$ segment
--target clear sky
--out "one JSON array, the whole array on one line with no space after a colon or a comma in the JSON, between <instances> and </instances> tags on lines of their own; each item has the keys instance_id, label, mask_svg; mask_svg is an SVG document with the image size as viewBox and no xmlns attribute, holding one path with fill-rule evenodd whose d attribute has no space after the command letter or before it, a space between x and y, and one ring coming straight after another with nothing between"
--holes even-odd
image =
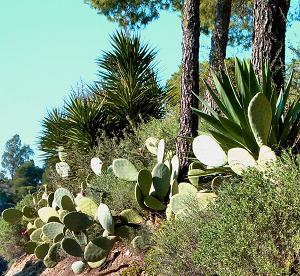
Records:
<instances>
[{"instance_id":1,"label":"clear sky","mask_svg":"<svg viewBox=\"0 0 300 276\"><path fill-rule=\"evenodd\" d=\"M89 84L96 79L97 67L94 60L100 56L102 51L109 49L109 37L118 26L109 22L106 18L99 15L81 0L53 0L49 1L33 0L0 0L0 157L3 152L5 142L17 133L20 135L22 142L30 145L38 155L36 142L40 129L40 122L46 114L47 109L60 106L69 93L71 86L75 86L81 80ZM177 71L181 58L181 32L180 19L177 14L164 12L158 20L153 22L145 29L140 32L144 41L148 42L158 50L158 61L162 80L168 79L173 72ZM209 38L201 39L201 58L206 59L209 49ZM230 56L240 54L240 49L229 49ZM289 31L289 36L296 36L295 26Z\"/></svg>"}]
</instances>

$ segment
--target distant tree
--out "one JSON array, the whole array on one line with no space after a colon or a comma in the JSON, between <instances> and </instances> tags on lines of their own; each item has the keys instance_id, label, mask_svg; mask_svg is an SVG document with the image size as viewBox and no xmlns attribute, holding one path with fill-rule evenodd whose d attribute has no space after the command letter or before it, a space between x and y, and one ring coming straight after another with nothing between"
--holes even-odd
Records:
<instances>
[{"instance_id":1,"label":"distant tree","mask_svg":"<svg viewBox=\"0 0 300 276\"><path fill-rule=\"evenodd\" d=\"M4 169L10 174L11 179L13 179L17 168L23 164L26 161L34 154L32 149L27 145L22 145L20 137L17 133L12 138L7 141L5 145L5 150L2 156L2 160L1 164Z\"/></svg>"},{"instance_id":2,"label":"distant tree","mask_svg":"<svg viewBox=\"0 0 300 276\"><path fill-rule=\"evenodd\" d=\"M35 165L33 160L32 160L24 162L20 167L16 169L13 181L12 182L12 189L16 195L16 201L17 201L26 195L26 194L34 192L39 184L41 183L44 170L44 169L41 168Z\"/></svg>"}]
</instances>

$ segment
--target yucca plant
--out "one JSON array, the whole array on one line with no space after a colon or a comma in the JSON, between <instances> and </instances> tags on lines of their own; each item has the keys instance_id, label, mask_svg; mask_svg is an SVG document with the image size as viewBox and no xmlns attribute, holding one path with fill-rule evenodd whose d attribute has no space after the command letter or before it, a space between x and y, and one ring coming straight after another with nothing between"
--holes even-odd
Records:
<instances>
[{"instance_id":1,"label":"yucca plant","mask_svg":"<svg viewBox=\"0 0 300 276\"><path fill-rule=\"evenodd\" d=\"M42 121L42 134L39 142L41 151L45 152L45 157L48 158L55 156L59 147L65 148L65 150L74 146L84 153L96 146L101 132L105 132L107 134L113 134L115 125L114 122L103 108L103 101L96 99L94 95L79 95L81 96L72 95L65 103L64 107L60 110L54 109L48 112L48 116Z\"/></svg>"},{"instance_id":2,"label":"yucca plant","mask_svg":"<svg viewBox=\"0 0 300 276\"><path fill-rule=\"evenodd\" d=\"M122 31L116 33L111 37L112 43L112 51L105 52L97 61L100 68L98 73L100 80L95 82L90 88L92 92L96 93L100 98L105 100L104 104L110 115L118 121L119 125L125 128L129 125L136 125L142 121L148 121L151 117L160 118L163 114L163 105L166 94L164 90L159 84L157 77L154 60L156 56L156 51L152 49L146 44L142 44L140 37L137 35L128 35Z\"/></svg>"},{"instance_id":3,"label":"yucca plant","mask_svg":"<svg viewBox=\"0 0 300 276\"><path fill-rule=\"evenodd\" d=\"M260 82L258 77L255 73L250 61L235 60L235 86L229 75L223 71L219 77L212 71L212 75L217 93L206 83L207 89L219 108L220 113L214 111L202 97L198 97L202 104L206 106L210 113L209 115L198 109L193 108L193 111L202 119L208 123L208 132L217 140L224 150L237 147L245 148L257 158L259 149L263 145L267 145L275 148L296 147L300 142L296 140L299 135L300 125L300 106L299 97L291 102L288 101L292 75L287 83L286 87L278 94L271 81L271 72L267 63L265 63L261 76L262 81Z\"/></svg>"},{"instance_id":4,"label":"yucca plant","mask_svg":"<svg viewBox=\"0 0 300 276\"><path fill-rule=\"evenodd\" d=\"M68 122L63 111L56 108L53 109L48 111L47 116L43 119L41 123L42 129L41 134L39 138L39 148L43 153L45 159L52 157L57 154L57 147L66 145L67 141L65 136L65 132L68 127Z\"/></svg>"}]
</instances>

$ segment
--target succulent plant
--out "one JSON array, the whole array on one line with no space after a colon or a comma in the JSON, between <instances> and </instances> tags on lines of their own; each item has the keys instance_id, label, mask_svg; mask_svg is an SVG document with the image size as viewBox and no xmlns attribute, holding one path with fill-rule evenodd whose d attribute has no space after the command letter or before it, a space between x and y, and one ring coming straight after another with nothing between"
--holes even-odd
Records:
<instances>
[{"instance_id":1,"label":"succulent plant","mask_svg":"<svg viewBox=\"0 0 300 276\"><path fill-rule=\"evenodd\" d=\"M89 262L97 262L101 260L106 257L111 250L115 242L116 238L115 236L108 236L106 237L99 237L89 242L87 246L85 248L84 255L84 259Z\"/></svg>"},{"instance_id":2,"label":"succulent plant","mask_svg":"<svg viewBox=\"0 0 300 276\"><path fill-rule=\"evenodd\" d=\"M276 160L276 156L273 150L266 145L262 145L259 150L258 161L251 155L249 151L243 148L233 148L229 149L227 155L217 142L212 137L205 135L200 135L194 139L193 146L194 153L198 159L202 164L198 162L190 164L190 169L188 173L188 178L193 185L198 186L199 182L200 176L207 176L218 175L223 173L232 174L232 172L241 175L243 171L250 167L254 167L263 172L267 168L267 164ZM259 139L263 142L263 138L257 138ZM228 166L226 164L228 160Z\"/></svg>"},{"instance_id":3,"label":"succulent plant","mask_svg":"<svg viewBox=\"0 0 300 276\"><path fill-rule=\"evenodd\" d=\"M159 141L155 138L151 137L147 139L146 144L150 151L157 153L157 159L158 163L154 167L151 173L148 169L143 169L138 172L132 163L125 159L117 159L113 161L113 164L115 176L125 180L137 181L135 188L135 197L137 202L142 209L149 210L162 211L166 209L166 203L169 199L169 196L177 192L177 179L179 171L179 161L177 156L173 156L172 160L165 160L165 145L164 140ZM133 172L131 179L128 174L129 170ZM121 164L118 166L114 166L114 165ZM123 169L118 169L119 167Z\"/></svg>"},{"instance_id":4,"label":"succulent plant","mask_svg":"<svg viewBox=\"0 0 300 276\"><path fill-rule=\"evenodd\" d=\"M114 174L119 178L128 181L136 181L137 179L138 172L134 165L128 160L126 159L114 159L112 165Z\"/></svg>"},{"instance_id":5,"label":"succulent plant","mask_svg":"<svg viewBox=\"0 0 300 276\"><path fill-rule=\"evenodd\" d=\"M87 265L87 263L82 261L75 261L77 262L73 262L71 266L72 270L75 274L81 274L83 272Z\"/></svg>"},{"instance_id":6,"label":"succulent plant","mask_svg":"<svg viewBox=\"0 0 300 276\"><path fill-rule=\"evenodd\" d=\"M100 203L97 213L98 215L98 219L103 229L107 231L110 234L114 234L114 221L111 213L107 205L103 203Z\"/></svg>"},{"instance_id":7,"label":"succulent plant","mask_svg":"<svg viewBox=\"0 0 300 276\"><path fill-rule=\"evenodd\" d=\"M70 169L69 165L65 162L58 162L60 163L56 163L56 170L59 175L63 178L64 178L68 177L70 170Z\"/></svg>"},{"instance_id":8,"label":"succulent plant","mask_svg":"<svg viewBox=\"0 0 300 276\"><path fill-rule=\"evenodd\" d=\"M198 204L198 208L206 208L209 202L213 200L216 196L216 194L211 192L202 191L198 191L196 187L189 183L180 183L178 186L179 193L174 195L170 198L170 202L166 211L166 215L169 220L175 215L175 219L181 218L188 215L190 209L194 204Z\"/></svg>"}]
</instances>

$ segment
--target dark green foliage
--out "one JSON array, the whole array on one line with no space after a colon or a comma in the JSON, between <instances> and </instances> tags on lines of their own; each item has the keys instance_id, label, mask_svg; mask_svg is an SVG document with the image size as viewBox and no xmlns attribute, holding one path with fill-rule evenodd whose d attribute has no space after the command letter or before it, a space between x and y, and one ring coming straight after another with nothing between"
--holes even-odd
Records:
<instances>
[{"instance_id":1,"label":"dark green foliage","mask_svg":"<svg viewBox=\"0 0 300 276\"><path fill-rule=\"evenodd\" d=\"M184 220L178 220L171 222L161 229L155 236L156 246L148 256L149 268L153 275L192 275L187 268L198 271L198 275L290 275L299 273L298 269L300 248L300 199L299 188L300 166L300 156L294 156L284 153L281 159L263 175L254 169L245 173L242 179L236 178L224 184L218 195L217 201L204 212L192 209L191 217ZM165 267L173 267L174 273L168 274ZM166 270L165 274L160 272Z\"/></svg>"},{"instance_id":2,"label":"dark green foliage","mask_svg":"<svg viewBox=\"0 0 300 276\"><path fill-rule=\"evenodd\" d=\"M4 273L7 269L7 261L0 256L0 274L1 276L5 274Z\"/></svg>"},{"instance_id":3,"label":"dark green foliage","mask_svg":"<svg viewBox=\"0 0 300 276\"><path fill-rule=\"evenodd\" d=\"M44 170L35 165L33 160L32 160L24 162L21 166L20 166L16 169L14 177L12 181L13 190L14 190L20 200L25 194L30 193L36 191L36 187L40 182L41 184L42 176Z\"/></svg>"}]
</instances>

